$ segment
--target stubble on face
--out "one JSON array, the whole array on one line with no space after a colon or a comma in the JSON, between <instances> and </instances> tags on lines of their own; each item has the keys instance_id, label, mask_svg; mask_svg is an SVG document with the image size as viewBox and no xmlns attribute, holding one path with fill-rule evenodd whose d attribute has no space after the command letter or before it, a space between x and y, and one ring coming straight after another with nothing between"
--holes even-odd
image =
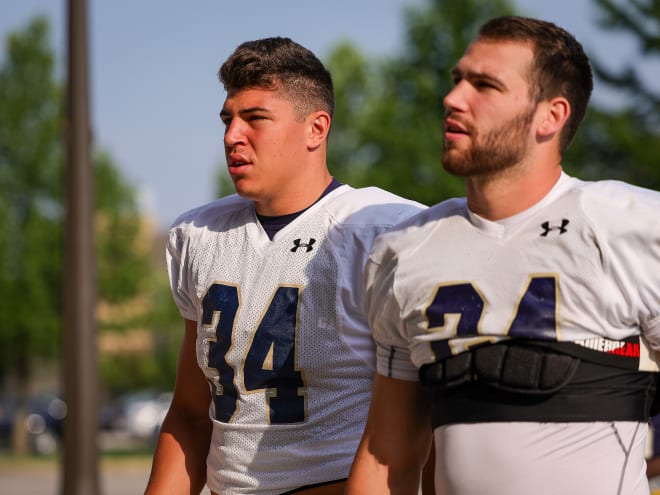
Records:
<instances>
[{"instance_id":1,"label":"stubble on face","mask_svg":"<svg viewBox=\"0 0 660 495\"><path fill-rule=\"evenodd\" d=\"M482 135L475 129L471 130L472 145L468 148L461 150L453 141L443 140L442 165L447 172L453 175L463 177L492 175L512 167L523 160L527 152L528 146L527 141L531 124L534 118L535 108L531 107L524 112L494 128Z\"/></svg>"}]
</instances>

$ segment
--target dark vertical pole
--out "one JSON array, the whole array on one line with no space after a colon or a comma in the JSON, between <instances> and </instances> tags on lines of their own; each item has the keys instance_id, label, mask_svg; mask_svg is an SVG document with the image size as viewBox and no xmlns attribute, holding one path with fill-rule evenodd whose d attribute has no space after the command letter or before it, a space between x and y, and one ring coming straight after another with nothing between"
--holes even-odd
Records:
<instances>
[{"instance_id":1,"label":"dark vertical pole","mask_svg":"<svg viewBox=\"0 0 660 495\"><path fill-rule=\"evenodd\" d=\"M94 215L93 172L90 156L91 135L89 122L87 16L86 0L68 0L68 62L66 212L64 379L65 398L69 406L65 426L64 463L62 488L65 495L95 495L99 492L97 435L98 421L98 385L96 333L94 311L95 306Z\"/></svg>"}]
</instances>

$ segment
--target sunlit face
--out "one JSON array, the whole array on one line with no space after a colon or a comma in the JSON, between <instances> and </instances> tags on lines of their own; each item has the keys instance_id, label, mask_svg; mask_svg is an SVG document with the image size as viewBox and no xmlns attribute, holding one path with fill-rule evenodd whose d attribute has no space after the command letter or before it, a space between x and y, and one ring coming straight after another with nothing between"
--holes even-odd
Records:
<instances>
[{"instance_id":1,"label":"sunlit face","mask_svg":"<svg viewBox=\"0 0 660 495\"><path fill-rule=\"evenodd\" d=\"M444 98L445 119L442 161L444 168L450 173L461 176L490 175L524 162L533 138L532 125L536 109L530 98L529 70L533 54L531 47L525 43L477 40L473 42L452 72L455 87Z\"/></svg>"},{"instance_id":2,"label":"sunlit face","mask_svg":"<svg viewBox=\"0 0 660 495\"><path fill-rule=\"evenodd\" d=\"M238 194L257 203L268 203L280 195L287 194L287 186L296 180L297 171L306 150L306 134L307 122L296 117L293 105L280 94L275 91L262 89L248 89L228 94L220 114L225 127L224 142L225 154L229 172Z\"/></svg>"}]
</instances>

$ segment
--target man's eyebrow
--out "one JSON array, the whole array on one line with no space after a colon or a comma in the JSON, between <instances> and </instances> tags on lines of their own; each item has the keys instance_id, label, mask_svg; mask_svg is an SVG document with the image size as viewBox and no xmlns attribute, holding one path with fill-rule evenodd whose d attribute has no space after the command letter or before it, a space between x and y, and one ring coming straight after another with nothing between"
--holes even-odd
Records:
<instances>
[{"instance_id":1,"label":"man's eyebrow","mask_svg":"<svg viewBox=\"0 0 660 495\"><path fill-rule=\"evenodd\" d=\"M250 107L242 109L237 112L240 116L241 115L256 113L269 113L271 112L268 108L256 106L254 107ZM220 117L227 117L233 114L223 108L220 112Z\"/></svg>"},{"instance_id":2,"label":"man's eyebrow","mask_svg":"<svg viewBox=\"0 0 660 495\"><path fill-rule=\"evenodd\" d=\"M488 73L468 70L469 71L462 71L457 67L453 67L450 73L452 80L456 81L458 79L476 79L489 82L496 85L501 87L505 87L505 83L498 78Z\"/></svg>"}]
</instances>

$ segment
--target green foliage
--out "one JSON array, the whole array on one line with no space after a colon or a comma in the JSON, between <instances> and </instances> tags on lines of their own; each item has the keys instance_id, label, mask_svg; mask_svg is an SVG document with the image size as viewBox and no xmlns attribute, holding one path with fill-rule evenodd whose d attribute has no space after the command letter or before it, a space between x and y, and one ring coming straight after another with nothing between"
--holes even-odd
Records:
<instances>
[{"instance_id":1,"label":"green foliage","mask_svg":"<svg viewBox=\"0 0 660 495\"><path fill-rule=\"evenodd\" d=\"M376 185L430 205L447 198L464 194L462 179L447 175L440 166L443 97L451 89L449 73L482 22L494 16L514 13L508 1L473 0L459 3L440 0L429 0L426 6L407 9L406 17L407 36L403 54L378 61L368 60L352 46L345 43L335 47L327 62L335 80L337 104L330 141L329 162L337 178L356 186ZM592 106L582 127L563 161L567 170L586 179L617 178L660 190L660 169L657 158L660 154L660 93L640 76L634 65L640 60L632 60L627 66L608 70L599 62L597 55L591 54L598 83L617 89L626 105L615 109ZM660 50L660 2L656 0L639 0L633 1L595 0L601 10L600 26L630 34L639 41L640 55L646 61L656 60Z\"/></svg>"},{"instance_id":2,"label":"green foliage","mask_svg":"<svg viewBox=\"0 0 660 495\"><path fill-rule=\"evenodd\" d=\"M660 135L657 129L647 126L635 114L634 110L626 109L615 111L604 111L593 107L589 112L574 142L569 149L564 160L566 168L571 172L587 180L594 180L610 178L624 180L631 183L654 189L660 189L660 167L657 160L660 155Z\"/></svg>"},{"instance_id":3,"label":"green foliage","mask_svg":"<svg viewBox=\"0 0 660 495\"><path fill-rule=\"evenodd\" d=\"M447 198L463 194L463 180L445 174L440 165L442 130L443 97L450 89L450 71L474 36L479 25L488 18L513 12L506 0L488 1L471 0L458 3L439 0L430 0L425 7L409 8L406 12L407 37L403 55L380 61L368 61L352 46L344 43L335 48L329 58L328 64L335 81L337 104L330 141L329 162L334 174L341 180L356 186L375 185L427 204L432 204Z\"/></svg>"},{"instance_id":4,"label":"green foliage","mask_svg":"<svg viewBox=\"0 0 660 495\"><path fill-rule=\"evenodd\" d=\"M594 69L601 82L620 90L623 94L627 95L634 106L634 114L648 125L660 129L660 92L655 84L653 88L639 75L639 66L644 62L657 63L660 55L660 1L656 0L618 1L608 0L596 0L596 4L600 10L600 15L598 21L600 27L616 32L630 35L636 40L640 55L632 60L626 61L623 66L612 69L608 69L597 57L593 57Z\"/></svg>"},{"instance_id":5,"label":"green foliage","mask_svg":"<svg viewBox=\"0 0 660 495\"><path fill-rule=\"evenodd\" d=\"M639 49L638 56L628 60L625 65L615 70L606 68L599 54L591 54L597 86L603 85L615 91L621 103L604 108L594 103L582 127L567 154L565 162L570 170L587 179L616 178L654 189L660 189L660 167L657 160L660 155L660 95L655 84L651 84L640 75L639 67L646 63L658 63L660 55L660 2L656 0L639 0L632 2L605 0L595 0L599 13L598 26L636 39Z\"/></svg>"},{"instance_id":6,"label":"green foliage","mask_svg":"<svg viewBox=\"0 0 660 495\"><path fill-rule=\"evenodd\" d=\"M216 172L215 177L216 191L215 196L219 198L233 194L235 191L233 183L225 164L223 166L219 167Z\"/></svg>"},{"instance_id":7,"label":"green foliage","mask_svg":"<svg viewBox=\"0 0 660 495\"><path fill-rule=\"evenodd\" d=\"M97 256L97 277L98 291L102 298L112 303L117 303L139 295L144 289L144 284L149 271L147 246L140 244L140 234L143 228L142 221L136 206L134 189L123 181L118 171L107 154L100 154L95 161L95 181L98 186L95 192L98 225L96 246Z\"/></svg>"},{"instance_id":8,"label":"green foliage","mask_svg":"<svg viewBox=\"0 0 660 495\"><path fill-rule=\"evenodd\" d=\"M45 18L36 18L24 29L10 35L6 42L6 52L0 70L0 199L0 383L10 371L22 382L29 380L34 360L59 357L63 328L64 189L65 149L63 133L65 123L63 86L55 79L53 54L49 42L49 27ZM149 268L147 261L148 246L139 246L140 222L132 189L122 178L108 156L101 154L94 161L97 236L96 241L98 298L111 303L121 303L144 291Z\"/></svg>"},{"instance_id":9,"label":"green foliage","mask_svg":"<svg viewBox=\"0 0 660 495\"><path fill-rule=\"evenodd\" d=\"M60 199L62 194L62 115L61 93L52 76L54 61L47 42L48 26L44 19L36 19L21 33L15 33L7 39L5 60L0 70L0 194L0 379L10 368L27 374L30 356L53 355L57 350L57 344L53 337L61 331L60 315L62 311L61 281L62 249L62 208Z\"/></svg>"},{"instance_id":10,"label":"green foliage","mask_svg":"<svg viewBox=\"0 0 660 495\"><path fill-rule=\"evenodd\" d=\"M601 63L599 54L591 54L597 84L605 85L617 91L622 103L612 108L602 108L594 104L588 114L575 142L569 150L565 162L578 174L588 179L616 178L654 189L660 189L660 166L657 161L660 154L660 93L655 84L651 84L640 75L639 67L644 63L660 63L660 2L656 0L639 0L632 2L595 0L600 10L599 26L630 36L638 42L639 56L626 61L619 67L607 68Z\"/></svg>"}]
</instances>

